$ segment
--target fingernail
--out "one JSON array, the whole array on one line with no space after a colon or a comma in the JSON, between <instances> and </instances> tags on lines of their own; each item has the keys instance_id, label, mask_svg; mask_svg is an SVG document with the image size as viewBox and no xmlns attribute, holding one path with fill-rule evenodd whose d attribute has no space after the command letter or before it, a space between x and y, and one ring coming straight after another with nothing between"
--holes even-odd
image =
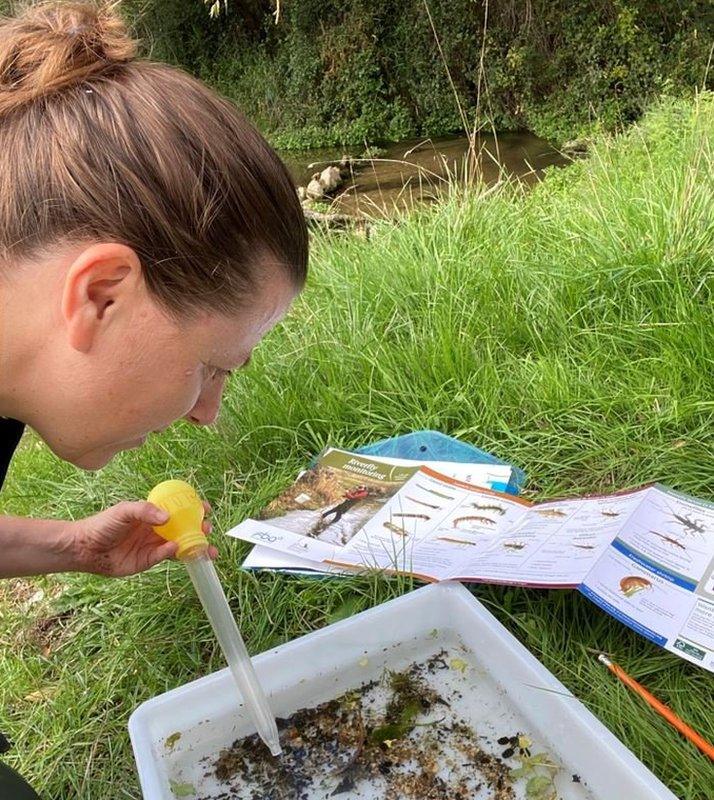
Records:
<instances>
[{"instance_id":1,"label":"fingernail","mask_svg":"<svg viewBox=\"0 0 714 800\"><path fill-rule=\"evenodd\" d=\"M163 523L169 520L169 513L162 509L158 509L152 514L152 519L157 523Z\"/></svg>"}]
</instances>

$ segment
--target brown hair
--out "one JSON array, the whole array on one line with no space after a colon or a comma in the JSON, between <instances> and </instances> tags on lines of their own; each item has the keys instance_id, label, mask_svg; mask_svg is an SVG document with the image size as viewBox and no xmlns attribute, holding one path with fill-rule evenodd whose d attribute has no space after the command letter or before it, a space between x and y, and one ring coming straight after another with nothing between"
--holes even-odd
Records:
<instances>
[{"instance_id":1,"label":"brown hair","mask_svg":"<svg viewBox=\"0 0 714 800\"><path fill-rule=\"evenodd\" d=\"M116 12L116 3L99 5L73 2L53 2L28 6L23 13L0 23L0 260L28 258L57 243L86 239L116 241L131 247L139 257L149 290L168 309L179 314L206 307L229 313L260 283L261 265L270 259L284 269L299 289L306 279L308 249L306 225L295 188L286 168L266 141L232 104L181 70L163 64L134 59L136 47Z\"/></svg>"}]
</instances>

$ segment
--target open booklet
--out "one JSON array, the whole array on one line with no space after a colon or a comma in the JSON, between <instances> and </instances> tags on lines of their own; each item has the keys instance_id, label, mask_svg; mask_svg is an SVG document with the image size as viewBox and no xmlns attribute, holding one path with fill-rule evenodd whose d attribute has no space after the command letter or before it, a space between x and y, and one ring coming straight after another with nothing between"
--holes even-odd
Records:
<instances>
[{"instance_id":1,"label":"open booklet","mask_svg":"<svg viewBox=\"0 0 714 800\"><path fill-rule=\"evenodd\" d=\"M407 573L426 581L454 580L558 588L576 588L607 612L656 643L714 672L714 505L655 485L611 495L534 503L475 485L459 476L442 474L429 467L393 467L390 476L380 467L370 467L356 483L326 487L340 471L326 466L309 471L264 511L264 520L245 520L228 534L269 548L281 557L305 559L326 570L374 569ZM448 464L452 468L481 466Z\"/></svg>"},{"instance_id":2,"label":"open booklet","mask_svg":"<svg viewBox=\"0 0 714 800\"><path fill-rule=\"evenodd\" d=\"M348 538L386 502L420 466L427 465L445 475L482 487L517 493L516 471L508 464L493 462L418 461L387 456L366 455L330 447L325 449L314 466L300 474L296 483L291 486L262 512L261 518L281 517L280 526L328 541L336 541ZM339 574L345 572L343 568L323 563L317 563L303 557L256 545L243 563L245 569L266 569L299 574ZM348 500L346 494L360 485L372 485L367 498L343 512L339 520L328 514L324 524L320 515Z\"/></svg>"}]
</instances>

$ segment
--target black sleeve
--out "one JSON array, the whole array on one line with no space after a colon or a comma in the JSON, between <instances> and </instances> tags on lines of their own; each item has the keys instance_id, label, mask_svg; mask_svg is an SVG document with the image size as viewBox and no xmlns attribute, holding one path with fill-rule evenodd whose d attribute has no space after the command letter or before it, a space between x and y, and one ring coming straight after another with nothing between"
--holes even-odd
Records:
<instances>
[{"instance_id":1,"label":"black sleeve","mask_svg":"<svg viewBox=\"0 0 714 800\"><path fill-rule=\"evenodd\" d=\"M0 488L2 487L10 462L24 430L24 424L12 419L0 418Z\"/></svg>"}]
</instances>

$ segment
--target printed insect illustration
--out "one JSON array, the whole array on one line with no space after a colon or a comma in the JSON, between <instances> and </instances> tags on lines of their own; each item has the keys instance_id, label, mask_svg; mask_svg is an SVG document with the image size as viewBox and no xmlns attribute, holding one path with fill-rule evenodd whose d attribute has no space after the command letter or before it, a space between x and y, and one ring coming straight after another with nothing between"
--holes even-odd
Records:
<instances>
[{"instance_id":1,"label":"printed insect illustration","mask_svg":"<svg viewBox=\"0 0 714 800\"><path fill-rule=\"evenodd\" d=\"M472 507L478 510L485 511L491 511L498 514L502 516L506 513L506 509L499 505L495 504L490 505L488 504L481 504L475 502L468 504Z\"/></svg>"},{"instance_id":2,"label":"printed insect illustration","mask_svg":"<svg viewBox=\"0 0 714 800\"><path fill-rule=\"evenodd\" d=\"M543 517L550 518L561 518L567 516L567 512L557 508L555 509L534 509L536 513Z\"/></svg>"},{"instance_id":3,"label":"printed insect illustration","mask_svg":"<svg viewBox=\"0 0 714 800\"><path fill-rule=\"evenodd\" d=\"M697 520L693 520L688 516L673 513L674 519L681 525L689 531L701 534L705 533L705 529L704 524Z\"/></svg>"},{"instance_id":4,"label":"printed insect illustration","mask_svg":"<svg viewBox=\"0 0 714 800\"><path fill-rule=\"evenodd\" d=\"M572 546L579 549L590 550L595 549L595 545L581 544L572 543Z\"/></svg>"},{"instance_id":5,"label":"printed insect illustration","mask_svg":"<svg viewBox=\"0 0 714 800\"><path fill-rule=\"evenodd\" d=\"M383 527L396 534L402 536L406 537L408 535L406 531L402 527L390 522L384 522Z\"/></svg>"},{"instance_id":6,"label":"printed insect illustration","mask_svg":"<svg viewBox=\"0 0 714 800\"><path fill-rule=\"evenodd\" d=\"M601 513L603 516L613 518L620 516L620 512L616 512L611 510L602 510Z\"/></svg>"},{"instance_id":7,"label":"printed insect illustration","mask_svg":"<svg viewBox=\"0 0 714 800\"><path fill-rule=\"evenodd\" d=\"M436 537L438 540L467 545L474 546L476 545L476 542L460 539L449 537Z\"/></svg>"},{"instance_id":8,"label":"printed insect illustration","mask_svg":"<svg viewBox=\"0 0 714 800\"><path fill-rule=\"evenodd\" d=\"M422 519L426 521L430 520L430 517L428 515L419 513L393 513L392 516L395 517L405 518Z\"/></svg>"},{"instance_id":9,"label":"printed insect illustration","mask_svg":"<svg viewBox=\"0 0 714 800\"><path fill-rule=\"evenodd\" d=\"M504 548L515 550L521 550L526 546L526 542L504 542L503 545Z\"/></svg>"},{"instance_id":10,"label":"printed insect illustration","mask_svg":"<svg viewBox=\"0 0 714 800\"><path fill-rule=\"evenodd\" d=\"M653 534L669 544L682 550L686 551L687 547L683 544L676 538L665 535L653 530L650 530L649 533Z\"/></svg>"},{"instance_id":11,"label":"printed insect illustration","mask_svg":"<svg viewBox=\"0 0 714 800\"><path fill-rule=\"evenodd\" d=\"M626 576L620 580L620 590L626 597L630 597L639 592L650 589L652 586L651 582L645 578L640 576Z\"/></svg>"},{"instance_id":12,"label":"printed insect illustration","mask_svg":"<svg viewBox=\"0 0 714 800\"><path fill-rule=\"evenodd\" d=\"M495 521L487 517L481 516L462 516L453 520L453 527L458 528L460 524L466 522L476 524L493 526L495 525Z\"/></svg>"},{"instance_id":13,"label":"printed insect illustration","mask_svg":"<svg viewBox=\"0 0 714 800\"><path fill-rule=\"evenodd\" d=\"M427 507L434 510L440 510L441 508L440 506L434 505L412 497L406 496L406 499L417 504Z\"/></svg>"},{"instance_id":14,"label":"printed insect illustration","mask_svg":"<svg viewBox=\"0 0 714 800\"><path fill-rule=\"evenodd\" d=\"M453 500L455 498L453 497L437 491L428 487L416 483L417 488L421 489L437 496L443 499L449 500Z\"/></svg>"}]
</instances>

